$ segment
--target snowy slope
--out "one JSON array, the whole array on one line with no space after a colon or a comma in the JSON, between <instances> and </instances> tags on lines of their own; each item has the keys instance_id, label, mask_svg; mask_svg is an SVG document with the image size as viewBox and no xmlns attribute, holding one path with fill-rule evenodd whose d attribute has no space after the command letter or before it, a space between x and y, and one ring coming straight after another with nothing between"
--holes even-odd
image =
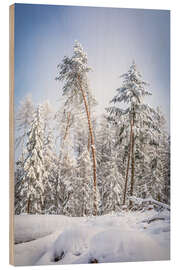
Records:
<instances>
[{"instance_id":1,"label":"snowy slope","mask_svg":"<svg viewBox=\"0 0 180 270\"><path fill-rule=\"evenodd\" d=\"M138 212L124 212L118 215L108 215L97 217L88 217L74 218L62 216L15 216L15 242L20 244L15 244L15 264L20 265L62 264L87 263L96 262L117 262L130 261L153 260L168 260L170 257L170 231L169 212L165 211L159 215L153 210L142 213ZM151 222L151 218L161 218Z\"/></svg>"}]
</instances>

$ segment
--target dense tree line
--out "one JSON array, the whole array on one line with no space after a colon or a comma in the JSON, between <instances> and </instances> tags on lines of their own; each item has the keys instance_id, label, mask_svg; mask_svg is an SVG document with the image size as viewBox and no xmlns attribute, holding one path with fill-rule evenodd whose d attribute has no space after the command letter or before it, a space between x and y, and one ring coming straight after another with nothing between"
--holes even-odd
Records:
<instances>
[{"instance_id":1,"label":"dense tree line","mask_svg":"<svg viewBox=\"0 0 180 270\"><path fill-rule=\"evenodd\" d=\"M92 71L88 64L88 58L81 45L76 41L75 43L72 57L64 57L63 61L58 66L58 72L56 80L63 82L63 87L59 90L64 103L57 112L53 112L48 101L35 107L30 97L25 98L21 103L16 119L17 134L16 145L18 149L19 156L16 162L15 179L15 214L60 214L72 216L83 216L100 215L113 212L119 212L122 208L137 209L131 199L132 196L144 199L151 198L163 203L170 204L170 138L166 130L166 121L159 108L155 109L144 102L145 97L151 95L148 89L148 84L143 80L142 76L138 71L134 61L128 71L122 75L122 82L106 111L98 119L94 112L97 102L93 96L88 80L88 72Z\"/></svg>"}]
</instances>

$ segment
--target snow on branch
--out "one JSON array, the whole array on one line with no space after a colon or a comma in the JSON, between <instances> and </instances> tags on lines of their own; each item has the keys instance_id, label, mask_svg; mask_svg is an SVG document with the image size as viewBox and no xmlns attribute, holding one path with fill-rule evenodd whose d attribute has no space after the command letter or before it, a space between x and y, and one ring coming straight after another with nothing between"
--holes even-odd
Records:
<instances>
[{"instance_id":1,"label":"snow on branch","mask_svg":"<svg viewBox=\"0 0 180 270\"><path fill-rule=\"evenodd\" d=\"M125 109L121 109L117 107L112 106L112 107L105 108L105 110L109 113L111 114L109 115L121 116L127 114L129 112L129 108Z\"/></svg>"},{"instance_id":2,"label":"snow on branch","mask_svg":"<svg viewBox=\"0 0 180 270\"><path fill-rule=\"evenodd\" d=\"M134 196L130 196L129 199L134 202L140 205L140 204L144 203L148 203L148 202L159 206L164 208L170 211L170 206L168 205L153 199L154 198L145 198L147 199L138 198Z\"/></svg>"}]
</instances>

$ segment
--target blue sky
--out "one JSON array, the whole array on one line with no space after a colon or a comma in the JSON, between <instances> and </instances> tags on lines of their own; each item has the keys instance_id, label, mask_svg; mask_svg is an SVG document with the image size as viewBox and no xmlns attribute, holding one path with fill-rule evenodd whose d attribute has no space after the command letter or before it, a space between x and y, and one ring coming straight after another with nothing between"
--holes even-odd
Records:
<instances>
[{"instance_id":1,"label":"blue sky","mask_svg":"<svg viewBox=\"0 0 180 270\"><path fill-rule=\"evenodd\" d=\"M146 100L150 104L155 107L160 106L165 114L169 128L170 94L170 12L166 10L123 9L117 8L76 7L66 6L31 5L22 4L15 4L15 108L17 108L21 99L31 92L35 104L43 101L49 99L55 108L61 105L59 101L61 99L60 88L61 86L55 79L57 72L57 64L60 63L64 55L71 55L74 41L77 40L81 43L88 55L89 64L94 69L89 76L90 85L95 96L99 104L97 109L97 113L101 113L115 94L115 89L119 87L121 83L119 76L123 73L127 71L134 58L138 68L146 81L150 83L150 89L153 95Z\"/></svg>"}]
</instances>

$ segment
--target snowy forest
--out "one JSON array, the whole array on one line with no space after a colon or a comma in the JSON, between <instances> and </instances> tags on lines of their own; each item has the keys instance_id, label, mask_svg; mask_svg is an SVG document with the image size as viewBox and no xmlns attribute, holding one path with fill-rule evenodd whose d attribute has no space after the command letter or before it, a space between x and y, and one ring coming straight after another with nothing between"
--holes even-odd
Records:
<instances>
[{"instance_id":1,"label":"snowy forest","mask_svg":"<svg viewBox=\"0 0 180 270\"><path fill-rule=\"evenodd\" d=\"M62 215L74 217L97 216L128 211L136 211L153 209L162 206L168 209L170 204L170 136L167 130L165 117L160 108L153 108L148 103L148 97L154 94L149 91L149 84L143 80L143 72L139 73L140 67L133 60L125 74L119 74L119 88L112 91L112 98L104 112L100 115L95 114L98 103L91 89L91 83L88 78L88 73L92 71L88 64L88 57L80 43L76 42L73 47L72 55L64 57L57 67L57 74L53 74L59 86L59 98L61 103L55 112L49 100L41 104L34 104L32 99L29 95L23 99L15 116L16 138L15 144L17 155L15 166L15 214L52 215Z\"/></svg>"}]
</instances>

